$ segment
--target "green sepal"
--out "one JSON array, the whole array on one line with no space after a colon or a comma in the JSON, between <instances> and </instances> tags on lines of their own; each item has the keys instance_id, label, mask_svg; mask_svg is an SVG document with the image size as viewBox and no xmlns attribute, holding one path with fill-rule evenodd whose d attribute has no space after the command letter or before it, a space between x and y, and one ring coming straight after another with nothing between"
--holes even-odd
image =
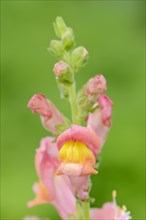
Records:
<instances>
[{"instance_id":1,"label":"green sepal","mask_svg":"<svg viewBox=\"0 0 146 220\"><path fill-rule=\"evenodd\" d=\"M61 98L65 98L68 99L69 95L68 87L63 84L64 83L59 83L57 79L58 90L59 88Z\"/></svg>"},{"instance_id":2,"label":"green sepal","mask_svg":"<svg viewBox=\"0 0 146 220\"><path fill-rule=\"evenodd\" d=\"M64 47L64 48L66 51L70 51L73 47L74 46L75 46L74 34L72 28L68 28L67 30L63 35L61 39L62 39L62 43Z\"/></svg>"},{"instance_id":3,"label":"green sepal","mask_svg":"<svg viewBox=\"0 0 146 220\"><path fill-rule=\"evenodd\" d=\"M76 74L81 68L82 67L86 65L84 64L86 64L89 57L88 51L83 47L81 46L76 48L72 51L71 55L72 61L72 63L73 69Z\"/></svg>"},{"instance_id":4,"label":"green sepal","mask_svg":"<svg viewBox=\"0 0 146 220\"><path fill-rule=\"evenodd\" d=\"M50 48L49 46L48 50L50 53L51 54L57 57L58 58L62 58L64 54L64 48L61 41L57 40L52 40L50 43Z\"/></svg>"}]
</instances>

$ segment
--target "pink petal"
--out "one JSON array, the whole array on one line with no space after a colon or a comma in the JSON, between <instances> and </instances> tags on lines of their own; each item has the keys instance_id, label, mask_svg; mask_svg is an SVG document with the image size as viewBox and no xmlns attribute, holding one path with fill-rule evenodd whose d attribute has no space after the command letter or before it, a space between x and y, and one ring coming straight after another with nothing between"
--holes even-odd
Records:
<instances>
[{"instance_id":1,"label":"pink petal","mask_svg":"<svg viewBox=\"0 0 146 220\"><path fill-rule=\"evenodd\" d=\"M70 176L70 180L72 184L74 191L74 193L77 193L78 197L80 200L84 200L88 198L89 188L89 175L85 175L83 176L78 176L76 177Z\"/></svg>"},{"instance_id":2,"label":"pink petal","mask_svg":"<svg viewBox=\"0 0 146 220\"><path fill-rule=\"evenodd\" d=\"M53 138L51 137L45 137L47 138L43 138L41 142L39 147L36 152L35 162L37 173L39 177L44 185L43 189L41 192L42 186L40 189L39 185L35 184L33 189L36 194L36 198L28 204L30 208L31 207L38 204L46 203L50 203L54 205L63 219L68 219L67 216L69 214L73 214L75 210L75 198L73 192L71 183L68 176L58 176L56 175L56 171L59 167L59 163L57 158L58 154L58 150L55 143ZM45 189L44 191L44 186L47 190L47 193Z\"/></svg>"},{"instance_id":3,"label":"pink petal","mask_svg":"<svg viewBox=\"0 0 146 220\"><path fill-rule=\"evenodd\" d=\"M64 122L64 118L62 114L60 112L54 105L50 100L46 99L47 98L43 95L41 94L37 94L33 96L28 103L28 108L30 108L31 109L33 113L38 113L40 115L42 123L44 127L44 128L53 133L57 133L56 126L56 125L65 123Z\"/></svg>"},{"instance_id":4,"label":"pink petal","mask_svg":"<svg viewBox=\"0 0 146 220\"><path fill-rule=\"evenodd\" d=\"M43 94L37 94L33 96L28 103L27 107L28 105L28 109L29 108L31 109L33 113L37 113L45 117L51 118L52 116L50 109L48 108L48 104L47 100Z\"/></svg>"},{"instance_id":5,"label":"pink petal","mask_svg":"<svg viewBox=\"0 0 146 220\"><path fill-rule=\"evenodd\" d=\"M98 100L99 108L97 109L92 113L90 113L87 119L87 123L88 127L90 126L99 137L101 141L101 145L103 145L106 139L108 133L111 127L111 123L112 109L112 101L106 95L102 94L100 96L99 94Z\"/></svg>"},{"instance_id":6,"label":"pink petal","mask_svg":"<svg viewBox=\"0 0 146 220\"><path fill-rule=\"evenodd\" d=\"M69 176L60 175L62 176L55 176L55 182L54 180L56 191L56 198L53 202L53 203L58 210L60 215L61 215L64 220L67 220L68 218L68 214L74 214L75 212L75 208L76 200L74 195L72 189L71 183L68 177Z\"/></svg>"},{"instance_id":7,"label":"pink petal","mask_svg":"<svg viewBox=\"0 0 146 220\"><path fill-rule=\"evenodd\" d=\"M105 126L110 127L111 127L111 123L112 109L112 104L113 104L111 100L110 101L109 97L103 94L99 95L98 99L98 103L101 109L102 115L102 121Z\"/></svg>"},{"instance_id":8,"label":"pink petal","mask_svg":"<svg viewBox=\"0 0 146 220\"><path fill-rule=\"evenodd\" d=\"M104 125L102 121L102 114L100 109L96 109L94 113L90 113L87 120L87 125L90 126L99 137L101 142L101 145L102 147L107 137L108 131L109 133L110 128Z\"/></svg>"},{"instance_id":9,"label":"pink petal","mask_svg":"<svg viewBox=\"0 0 146 220\"><path fill-rule=\"evenodd\" d=\"M46 137L41 140L40 147L37 149L35 159L36 170L39 177L47 188L49 189L52 197L52 199L55 195L55 191L53 179L54 173L55 173L58 166L59 166L58 158L58 150L55 143L54 144L54 139L51 137Z\"/></svg>"},{"instance_id":10,"label":"pink petal","mask_svg":"<svg viewBox=\"0 0 146 220\"><path fill-rule=\"evenodd\" d=\"M58 175L62 174L60 175L64 174L68 176L73 176L75 177L81 175L82 170L83 166L82 164L74 163L60 163L62 164L58 167L60 168L58 169L56 174Z\"/></svg>"},{"instance_id":11,"label":"pink petal","mask_svg":"<svg viewBox=\"0 0 146 220\"><path fill-rule=\"evenodd\" d=\"M129 212L126 212L123 210L118 206L116 206L112 203L105 203L102 208L94 208L90 210L90 212L91 220L116 220L114 219L119 220L127 220L131 219L131 215L130 217Z\"/></svg>"},{"instance_id":12,"label":"pink petal","mask_svg":"<svg viewBox=\"0 0 146 220\"><path fill-rule=\"evenodd\" d=\"M71 141L79 141L83 143L87 146L92 150L94 154L97 154L99 152L100 148L100 140L99 138L93 130L89 127L88 128L76 125L72 125L71 128L68 129L59 136L56 143L59 150L66 142Z\"/></svg>"}]
</instances>

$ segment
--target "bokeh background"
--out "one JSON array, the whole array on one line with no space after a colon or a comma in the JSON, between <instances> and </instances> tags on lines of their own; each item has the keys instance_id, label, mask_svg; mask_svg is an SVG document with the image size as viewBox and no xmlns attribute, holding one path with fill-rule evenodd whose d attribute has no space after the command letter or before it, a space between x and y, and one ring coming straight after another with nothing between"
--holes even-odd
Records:
<instances>
[{"instance_id":1,"label":"bokeh background","mask_svg":"<svg viewBox=\"0 0 146 220\"><path fill-rule=\"evenodd\" d=\"M145 64L144 47L144 9L145 1L1 1L1 14L2 18L1 29L1 48L2 52L1 56L2 94L2 119L1 166L2 188L1 193L1 219L21 219L28 215L35 215L41 217L48 217L51 219L59 219L57 212L51 205L44 205L36 207L32 209L28 209L26 205L28 200L33 199L32 185L37 179L34 166L34 158L35 150L39 145L40 139L49 133L42 128L38 115L32 115L27 108L27 103L31 96L36 93L43 93L59 107L70 118L70 109L68 103L60 99L52 69L56 59L48 53L47 48L51 39L55 38L52 23L58 15L63 17L68 25L74 29L77 45L83 45L89 50L90 58L87 66L83 68L76 77L77 81L77 88L79 88L91 77L98 73L103 73L108 81L108 89L107 93L114 102L113 115L113 126L107 140L102 152L102 160L98 176L92 176L93 184L91 194L96 200L92 206L102 206L103 203L112 199L111 193L113 189L117 189L118 195L117 200L120 205L125 204L132 214L134 220L145 220L145 183L144 116L144 68Z\"/></svg>"}]
</instances>

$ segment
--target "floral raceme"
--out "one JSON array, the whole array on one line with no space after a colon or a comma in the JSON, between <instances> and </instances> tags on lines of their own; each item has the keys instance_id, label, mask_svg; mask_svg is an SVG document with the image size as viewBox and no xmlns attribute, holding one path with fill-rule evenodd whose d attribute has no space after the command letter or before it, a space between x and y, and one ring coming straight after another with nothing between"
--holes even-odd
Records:
<instances>
[{"instance_id":1,"label":"floral raceme","mask_svg":"<svg viewBox=\"0 0 146 220\"><path fill-rule=\"evenodd\" d=\"M128 213L125 208L121 208L116 204L115 195L113 198L113 202L105 203L102 208L95 208L90 209L90 194L91 185L90 174L99 174L96 169L99 162L100 154L112 125L112 101L105 93L107 89L107 85L105 77L101 73L94 76L84 85L82 89L76 92L75 76L79 71L87 62L89 54L86 48L80 46L75 49L75 40L72 28L68 27L61 17L57 17L54 27L58 40L52 40L48 51L60 61L55 64L53 69L61 97L67 100L71 106L72 120L68 119L65 115L61 113L53 103L42 94L35 94L29 101L27 106L33 113L37 113L40 117L43 127L49 132L47 137L45 137L41 140L40 145L36 151L35 158L35 168L38 176L38 180L33 186L33 190L35 195L34 199L28 202L28 207L31 208L37 205L44 204L50 204L54 206L63 220L109 220L127 220L131 219L129 211ZM37 217L27 217L24 219L40 219Z\"/></svg>"}]
</instances>

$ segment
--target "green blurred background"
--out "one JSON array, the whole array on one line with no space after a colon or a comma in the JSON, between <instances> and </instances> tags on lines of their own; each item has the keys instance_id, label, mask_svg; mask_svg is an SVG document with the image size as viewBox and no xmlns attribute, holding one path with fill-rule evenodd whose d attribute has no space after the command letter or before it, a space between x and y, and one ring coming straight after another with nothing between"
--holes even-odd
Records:
<instances>
[{"instance_id":1,"label":"green blurred background","mask_svg":"<svg viewBox=\"0 0 146 220\"><path fill-rule=\"evenodd\" d=\"M68 104L65 100L60 100L58 91L52 69L56 59L49 54L47 50L50 40L55 37L52 25L52 23L58 15L63 17L68 25L74 29L77 45L83 45L89 50L90 58L87 66L76 76L77 82L77 88L81 87L89 78L100 72L104 74L108 82L108 94L114 102L113 115L113 126L107 140L102 152L102 161L98 176L92 176L93 184L91 196L96 198L96 202L92 206L100 206L105 202L111 200L111 194L113 189L117 189L118 195L117 200L120 205L125 204L132 213L133 219L138 220L145 219L145 170L144 161L145 157L144 142L144 67L145 61L144 52L144 9L145 1L1 1L1 7L2 17L1 30L2 70L1 68L2 80L2 140L1 147L2 195L1 219L21 219L28 215L35 215L41 217L50 217L50 219L58 219L57 213L51 205L45 205L36 207L32 209L28 209L26 205L27 201L33 198L32 185L37 179L34 166L34 158L35 150L39 145L40 139L49 134L42 128L38 115L32 115L27 108L27 103L31 96L36 93L42 93L52 100L60 110L70 117L70 109Z\"/></svg>"}]
</instances>

